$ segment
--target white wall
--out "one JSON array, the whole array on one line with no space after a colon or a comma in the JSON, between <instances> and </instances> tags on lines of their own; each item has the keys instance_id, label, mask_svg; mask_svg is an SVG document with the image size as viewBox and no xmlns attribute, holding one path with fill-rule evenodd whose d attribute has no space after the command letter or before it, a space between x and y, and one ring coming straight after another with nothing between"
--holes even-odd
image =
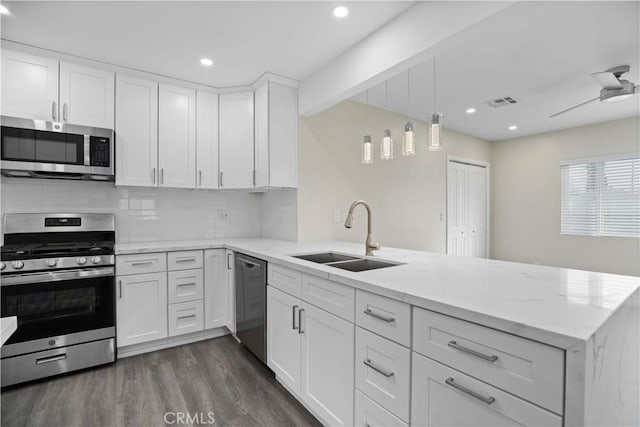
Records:
<instances>
[{"instance_id":1,"label":"white wall","mask_svg":"<svg viewBox=\"0 0 640 427\"><path fill-rule=\"evenodd\" d=\"M639 116L631 118L497 142L493 142L491 189L491 258L632 275L640 275L640 242L638 238L564 236L560 234L561 196L560 165L561 160L578 159L611 154L640 152Z\"/></svg>"},{"instance_id":2,"label":"white wall","mask_svg":"<svg viewBox=\"0 0 640 427\"><path fill-rule=\"evenodd\" d=\"M373 211L374 239L384 245L446 253L446 163L448 154L488 162L491 158L491 144L485 141L446 129L445 120L444 149L438 152L427 151L426 121L416 123L417 155L413 157L401 157L401 133L406 117L350 101L345 101L312 117L299 119L299 149L298 236L300 240L341 240L364 242L366 235L366 214L360 206L354 216L354 229L344 229L343 222L350 204L359 197L370 202ZM379 142L385 124L390 124L395 148L395 160L380 161ZM374 140L374 163L368 166L361 163L362 136L368 128ZM339 222L334 220L335 210L340 214Z\"/></svg>"},{"instance_id":3,"label":"white wall","mask_svg":"<svg viewBox=\"0 0 640 427\"><path fill-rule=\"evenodd\" d=\"M1 209L3 214L9 212L114 212L117 216L117 242L130 242L163 240L203 239L229 237L257 237L261 235L262 195L235 191L201 191L177 189L157 189L116 187L112 184L56 180L26 179L1 177ZM219 218L219 211L226 211L228 215L227 221Z\"/></svg>"}]
</instances>

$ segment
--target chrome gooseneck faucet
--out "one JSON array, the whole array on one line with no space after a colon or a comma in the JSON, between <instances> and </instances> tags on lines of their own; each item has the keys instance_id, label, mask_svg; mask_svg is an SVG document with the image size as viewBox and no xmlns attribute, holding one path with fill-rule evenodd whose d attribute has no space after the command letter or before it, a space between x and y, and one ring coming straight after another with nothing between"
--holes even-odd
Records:
<instances>
[{"instance_id":1,"label":"chrome gooseneck faucet","mask_svg":"<svg viewBox=\"0 0 640 427\"><path fill-rule=\"evenodd\" d=\"M367 212L367 235L365 243L365 256L373 256L372 251L380 249L380 244L372 241L372 220L371 209L369 205L366 201L362 200L357 200L353 202L349 209L347 217L344 224L345 228L352 228L353 216L353 212L356 206L362 205L366 208Z\"/></svg>"}]
</instances>

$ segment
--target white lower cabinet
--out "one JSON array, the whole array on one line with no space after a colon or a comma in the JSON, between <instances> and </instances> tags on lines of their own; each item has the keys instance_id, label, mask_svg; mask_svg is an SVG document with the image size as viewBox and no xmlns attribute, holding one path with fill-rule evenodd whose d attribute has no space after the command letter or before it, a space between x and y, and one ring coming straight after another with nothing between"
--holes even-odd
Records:
<instances>
[{"instance_id":1,"label":"white lower cabinet","mask_svg":"<svg viewBox=\"0 0 640 427\"><path fill-rule=\"evenodd\" d=\"M389 427L393 426L404 427L409 426L388 411L370 399L358 390L355 390L355 415L354 424L355 426L370 427Z\"/></svg>"},{"instance_id":2,"label":"white lower cabinet","mask_svg":"<svg viewBox=\"0 0 640 427\"><path fill-rule=\"evenodd\" d=\"M279 379L316 415L327 425L338 426L353 426L354 356L354 325L344 320L268 285L267 302L267 318L268 366L275 371Z\"/></svg>"},{"instance_id":3,"label":"white lower cabinet","mask_svg":"<svg viewBox=\"0 0 640 427\"><path fill-rule=\"evenodd\" d=\"M492 386L423 356L413 353L411 426L460 426L464 425L485 426L512 426L516 425L539 426L562 426L561 417Z\"/></svg>"},{"instance_id":4,"label":"white lower cabinet","mask_svg":"<svg viewBox=\"0 0 640 427\"><path fill-rule=\"evenodd\" d=\"M225 250L226 263L228 276L227 277L227 290L228 294L227 303L227 317L226 326L234 335L236 331L236 325L235 320L236 316L235 311L235 300L236 302L235 287L234 252L230 250Z\"/></svg>"},{"instance_id":5,"label":"white lower cabinet","mask_svg":"<svg viewBox=\"0 0 640 427\"><path fill-rule=\"evenodd\" d=\"M227 258L225 249L210 249L204 251L204 315L205 329L215 328L227 326L228 319L229 299Z\"/></svg>"},{"instance_id":6,"label":"white lower cabinet","mask_svg":"<svg viewBox=\"0 0 640 427\"><path fill-rule=\"evenodd\" d=\"M151 273L122 276L118 276L117 321L117 346L121 347L167 337L167 276L165 272Z\"/></svg>"},{"instance_id":7,"label":"white lower cabinet","mask_svg":"<svg viewBox=\"0 0 640 427\"><path fill-rule=\"evenodd\" d=\"M201 300L194 300L196 301L191 301L173 304L169 304L169 336L175 336L203 330L204 326L203 301Z\"/></svg>"}]
</instances>

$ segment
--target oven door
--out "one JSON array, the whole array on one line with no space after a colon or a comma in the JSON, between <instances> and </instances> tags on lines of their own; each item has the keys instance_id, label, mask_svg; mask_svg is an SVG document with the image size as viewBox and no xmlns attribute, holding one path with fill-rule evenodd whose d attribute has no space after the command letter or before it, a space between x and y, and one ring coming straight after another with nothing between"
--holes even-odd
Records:
<instances>
[{"instance_id":1,"label":"oven door","mask_svg":"<svg viewBox=\"0 0 640 427\"><path fill-rule=\"evenodd\" d=\"M2 357L6 357L46 349L111 337L115 336L114 306L115 302L115 280L113 267L65 270L35 273L4 275L0 286L2 316L17 316L18 324L17 329L2 348Z\"/></svg>"}]
</instances>

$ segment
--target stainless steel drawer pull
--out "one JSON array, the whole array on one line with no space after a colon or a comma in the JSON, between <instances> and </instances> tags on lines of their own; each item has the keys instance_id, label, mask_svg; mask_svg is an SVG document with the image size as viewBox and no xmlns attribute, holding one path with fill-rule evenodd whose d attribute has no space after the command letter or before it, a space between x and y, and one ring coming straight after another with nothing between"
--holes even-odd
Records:
<instances>
[{"instance_id":1,"label":"stainless steel drawer pull","mask_svg":"<svg viewBox=\"0 0 640 427\"><path fill-rule=\"evenodd\" d=\"M295 318L296 320L296 310L298 309L298 305L294 305L292 308L292 328L293 330L297 330L299 328L296 325Z\"/></svg>"},{"instance_id":2,"label":"stainless steel drawer pull","mask_svg":"<svg viewBox=\"0 0 640 427\"><path fill-rule=\"evenodd\" d=\"M368 315L373 317L384 321L390 323L395 321L395 317L389 317L372 311L371 309L367 308L368 309L364 310L364 314Z\"/></svg>"},{"instance_id":3,"label":"stainless steel drawer pull","mask_svg":"<svg viewBox=\"0 0 640 427\"><path fill-rule=\"evenodd\" d=\"M460 345L455 341L450 341L447 345L455 349L485 360L489 361L493 363L499 358L495 355L487 355L465 347Z\"/></svg>"},{"instance_id":4,"label":"stainless steel drawer pull","mask_svg":"<svg viewBox=\"0 0 640 427\"><path fill-rule=\"evenodd\" d=\"M196 318L196 314L188 314L190 315L186 315L178 316L177 319Z\"/></svg>"},{"instance_id":5,"label":"stainless steel drawer pull","mask_svg":"<svg viewBox=\"0 0 640 427\"><path fill-rule=\"evenodd\" d=\"M495 397L487 397L480 394L461 385L456 383L455 382L454 378L450 377L445 380L446 384L485 403L489 405L495 402Z\"/></svg>"},{"instance_id":6,"label":"stainless steel drawer pull","mask_svg":"<svg viewBox=\"0 0 640 427\"><path fill-rule=\"evenodd\" d=\"M302 325L301 321L302 317L302 313L306 310L302 309L299 309L298 312L298 332L299 334L303 334L304 332L302 329Z\"/></svg>"},{"instance_id":7,"label":"stainless steel drawer pull","mask_svg":"<svg viewBox=\"0 0 640 427\"><path fill-rule=\"evenodd\" d=\"M150 265L153 264L153 261L139 261L137 262L132 262L131 265L134 266Z\"/></svg>"},{"instance_id":8,"label":"stainless steel drawer pull","mask_svg":"<svg viewBox=\"0 0 640 427\"><path fill-rule=\"evenodd\" d=\"M181 283L177 284L177 287L186 286L196 286L196 283L192 282L187 282L189 283Z\"/></svg>"},{"instance_id":9,"label":"stainless steel drawer pull","mask_svg":"<svg viewBox=\"0 0 640 427\"><path fill-rule=\"evenodd\" d=\"M68 355L64 354L60 354L58 355L50 356L36 359L36 363L37 365L41 364L54 362L66 359Z\"/></svg>"},{"instance_id":10,"label":"stainless steel drawer pull","mask_svg":"<svg viewBox=\"0 0 640 427\"><path fill-rule=\"evenodd\" d=\"M192 257L176 258L176 262L194 262L196 261L196 257L194 256Z\"/></svg>"},{"instance_id":11,"label":"stainless steel drawer pull","mask_svg":"<svg viewBox=\"0 0 640 427\"><path fill-rule=\"evenodd\" d=\"M371 368L384 376L388 378L394 376L394 372L386 370L377 366L369 359L365 359L363 362L365 365Z\"/></svg>"}]
</instances>

